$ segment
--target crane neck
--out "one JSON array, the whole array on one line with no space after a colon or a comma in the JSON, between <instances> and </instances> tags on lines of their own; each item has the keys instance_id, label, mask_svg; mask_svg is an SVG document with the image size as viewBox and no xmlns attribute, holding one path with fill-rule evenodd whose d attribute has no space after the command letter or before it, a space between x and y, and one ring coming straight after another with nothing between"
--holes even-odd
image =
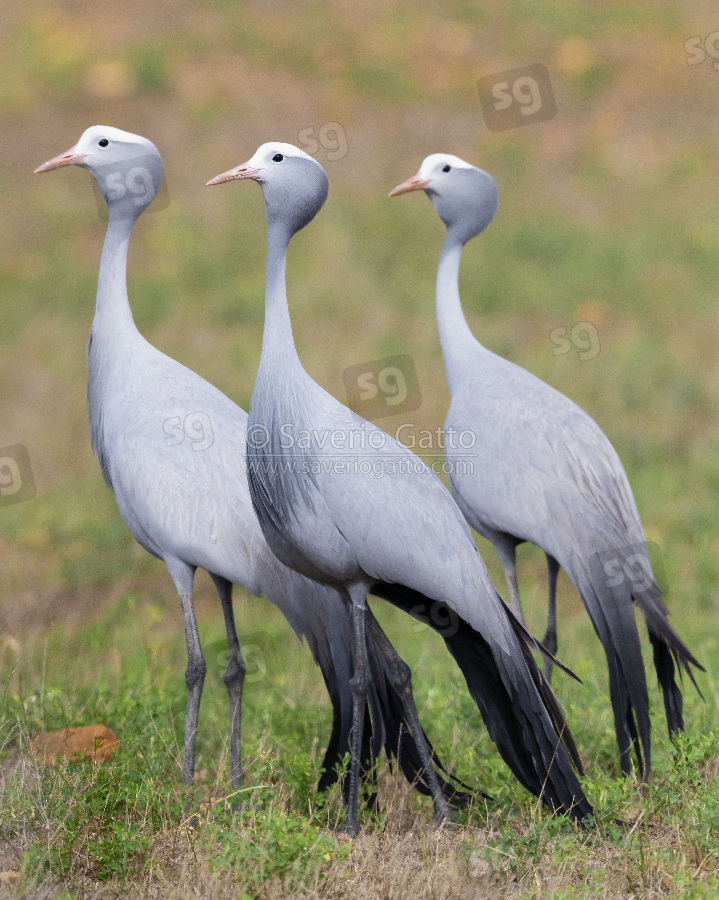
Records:
<instances>
[{"instance_id":1,"label":"crane neck","mask_svg":"<svg viewBox=\"0 0 719 900\"><path fill-rule=\"evenodd\" d=\"M294 342L286 290L286 260L288 245L293 233L280 221L268 218L267 227L267 244L265 313L263 337L260 367L270 360L281 357L284 366L300 365Z\"/></svg>"},{"instance_id":2,"label":"crane neck","mask_svg":"<svg viewBox=\"0 0 719 900\"><path fill-rule=\"evenodd\" d=\"M481 346L472 333L468 325L462 309L458 283L460 263L464 242L454 237L449 230L441 252L437 271L436 292L436 311L440 341L451 397L454 387L460 383L462 372L466 364L466 353Z\"/></svg>"},{"instance_id":3,"label":"crane neck","mask_svg":"<svg viewBox=\"0 0 719 900\"><path fill-rule=\"evenodd\" d=\"M109 222L103 247L99 271L95 316L92 330L93 338L105 336L116 343L118 332L138 332L134 323L127 293L126 276L128 250L130 235L136 218L124 216L113 216L111 209Z\"/></svg>"}]
</instances>

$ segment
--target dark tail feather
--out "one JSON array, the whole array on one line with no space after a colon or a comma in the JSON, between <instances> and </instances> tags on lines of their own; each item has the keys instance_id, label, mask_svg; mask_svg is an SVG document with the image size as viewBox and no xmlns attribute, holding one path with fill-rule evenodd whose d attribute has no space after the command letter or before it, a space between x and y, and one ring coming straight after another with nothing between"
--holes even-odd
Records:
<instances>
[{"instance_id":1,"label":"dark tail feather","mask_svg":"<svg viewBox=\"0 0 719 900\"><path fill-rule=\"evenodd\" d=\"M523 638L517 638L522 649L519 654L498 654L501 666L484 637L442 603L427 598L417 592L399 585L374 586L372 591L434 628L441 635L464 675L471 695L479 708L491 738L519 781L553 811L565 813L578 822L592 813L592 808L584 795L569 758L579 756L555 698L548 708L545 698L552 692L548 685L542 685L542 677Z\"/></svg>"},{"instance_id":2,"label":"dark tail feather","mask_svg":"<svg viewBox=\"0 0 719 900\"><path fill-rule=\"evenodd\" d=\"M675 680L675 669L674 660L670 648L663 640L650 632L649 636L653 651L654 664L660 686L662 690L669 734L673 736L684 729L683 708L683 700L681 692Z\"/></svg>"},{"instance_id":3,"label":"dark tail feather","mask_svg":"<svg viewBox=\"0 0 719 900\"><path fill-rule=\"evenodd\" d=\"M424 776L424 770L418 750L407 721L402 698L392 682L390 672L390 663L385 657L379 644L372 636L373 628L381 628L375 619L373 627L367 629L368 651L373 680L378 696L377 710L373 710L376 729L379 718L384 735L384 749L390 763L396 759L406 778L422 795L431 796L431 791ZM455 777L448 773L423 730L423 734L436 768L465 790L451 784L437 772L438 781L447 800L457 804L467 804L473 795L472 789ZM368 609L368 617L373 614Z\"/></svg>"},{"instance_id":4,"label":"dark tail feather","mask_svg":"<svg viewBox=\"0 0 719 900\"><path fill-rule=\"evenodd\" d=\"M637 749L637 765L641 779L647 779L651 765L651 729L649 713L649 701L644 664L633 604L624 580L608 577L604 555L596 552L592 557L588 568L571 562L565 569L579 592L604 650L607 660L610 692L616 736L620 754L620 768L626 775L631 774L631 748Z\"/></svg>"},{"instance_id":5,"label":"dark tail feather","mask_svg":"<svg viewBox=\"0 0 719 900\"><path fill-rule=\"evenodd\" d=\"M531 792L542 799L553 811L567 813L578 822L593 811L585 797L570 763L570 756L561 742L575 744L557 706L553 717L543 704L541 693L532 695L527 689L526 678L515 664L507 675L501 672L488 645L480 635L461 633L446 639L447 646L463 672L471 694L481 713L490 735L502 756L520 782ZM523 651L523 665L531 670L536 666L530 652L525 656ZM545 727L556 718L559 731ZM549 723L542 722L542 711L549 713ZM542 677L538 671L532 681Z\"/></svg>"},{"instance_id":6,"label":"dark tail feather","mask_svg":"<svg viewBox=\"0 0 719 900\"><path fill-rule=\"evenodd\" d=\"M684 729L682 693L675 679L675 663L680 675L685 671L702 699L704 699L695 679L691 666L703 672L703 668L691 653L668 621L668 613L658 585L652 583L647 590L633 592L633 598L644 616L652 646L655 669L663 695L669 733L673 735Z\"/></svg>"},{"instance_id":7,"label":"dark tail feather","mask_svg":"<svg viewBox=\"0 0 719 900\"><path fill-rule=\"evenodd\" d=\"M517 636L522 642L527 644L539 653L547 661L580 684L583 684L582 680L568 667L561 662L549 651L545 645L531 634L520 620L515 615L509 605L505 604L507 615Z\"/></svg>"},{"instance_id":8,"label":"dark tail feather","mask_svg":"<svg viewBox=\"0 0 719 900\"><path fill-rule=\"evenodd\" d=\"M663 694L669 732L674 734L683 728L683 703L681 693L675 679L675 663L680 673L685 670L701 697L691 666L704 671L669 623L667 609L660 590L652 575L651 564L645 543L638 543L621 548L619 544L607 551L595 552L590 565L591 577L587 578L585 573L568 573L579 590L607 654L617 735L624 771L629 769L629 734L637 747L638 739L643 744L645 767L640 761L640 769L646 777L651 765L648 716L648 698L643 664L637 661L638 651L625 654L627 641L638 644L638 638L632 600L644 615L652 647L656 672ZM596 603L600 605L600 614L596 615Z\"/></svg>"},{"instance_id":9,"label":"dark tail feather","mask_svg":"<svg viewBox=\"0 0 719 900\"><path fill-rule=\"evenodd\" d=\"M364 784L376 785L376 760L383 746L390 763L396 758L407 779L423 794L430 795L430 790L423 776L423 769L415 741L411 734L405 717L402 699L390 679L387 662L372 634L372 629L367 630L368 653L373 679L364 721L361 772ZM347 642L334 641L332 648L332 660L316 655L316 661L320 667L333 707L332 731L323 762L323 773L318 784L318 791L324 791L336 782L345 756L350 752L350 734L352 726L353 698L349 684L352 674L350 644L352 634L348 617ZM472 797L471 789L457 779L453 779L468 792L464 792L437 775L446 798L453 803L464 804ZM451 778L434 751L431 744L427 741L433 759L437 767ZM364 790L370 806L376 804L376 791ZM344 778L342 782L343 797L346 803L350 779Z\"/></svg>"},{"instance_id":10,"label":"dark tail feather","mask_svg":"<svg viewBox=\"0 0 719 900\"><path fill-rule=\"evenodd\" d=\"M323 792L337 782L346 756L350 751L349 737L352 726L352 695L348 685L349 679L341 685L335 680L334 673L326 672L320 664L325 682L333 706L333 718L332 731L323 762L323 772L318 783L318 791ZM361 773L363 782L369 781L373 787L376 782L374 735L368 707L365 711L361 760ZM341 786L344 803L348 802L349 778L343 778ZM376 802L376 791L365 791L369 806L374 806Z\"/></svg>"},{"instance_id":11,"label":"dark tail feather","mask_svg":"<svg viewBox=\"0 0 719 900\"><path fill-rule=\"evenodd\" d=\"M580 775L584 774L583 768L577 747L567 725L557 699L542 672L534 663L530 650L530 646L536 647L539 642L530 637L530 641L525 640L526 630L514 616L510 614L510 620L517 637L531 676L550 717L556 731L561 738L574 765ZM565 667L560 667L578 681L577 676ZM554 660L554 656L549 655Z\"/></svg>"}]
</instances>

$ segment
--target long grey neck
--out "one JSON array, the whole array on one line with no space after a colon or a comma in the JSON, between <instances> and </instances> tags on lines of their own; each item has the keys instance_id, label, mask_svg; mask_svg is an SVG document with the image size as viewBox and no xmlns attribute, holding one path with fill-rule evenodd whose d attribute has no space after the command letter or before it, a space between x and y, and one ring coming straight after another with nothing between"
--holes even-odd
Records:
<instances>
[{"instance_id":1,"label":"long grey neck","mask_svg":"<svg viewBox=\"0 0 719 900\"><path fill-rule=\"evenodd\" d=\"M87 397L90 417L92 446L98 456L106 483L112 488L110 456L105 424L113 418L107 415L107 405L117 394L113 387L119 378L125 380L129 375L141 371L131 362L137 345L144 342L134 324L127 293L126 272L129 238L135 219L114 216L111 211L100 263L95 313L87 355L89 376Z\"/></svg>"},{"instance_id":2,"label":"long grey neck","mask_svg":"<svg viewBox=\"0 0 719 900\"><path fill-rule=\"evenodd\" d=\"M283 367L296 365L301 367L294 343L286 290L286 258L288 246L292 235L283 223L268 218L265 311L264 327L260 367L281 356Z\"/></svg>"},{"instance_id":3,"label":"long grey neck","mask_svg":"<svg viewBox=\"0 0 719 900\"><path fill-rule=\"evenodd\" d=\"M440 340L451 396L455 387L459 385L465 364L467 352L481 346L472 333L467 323L462 309L459 292L458 281L463 244L449 230L441 252L438 266L436 286L436 310Z\"/></svg>"},{"instance_id":4,"label":"long grey neck","mask_svg":"<svg viewBox=\"0 0 719 900\"><path fill-rule=\"evenodd\" d=\"M128 247L130 235L135 219L126 217L114 217L111 212L101 257L96 300L96 307L92 330L93 340L105 338L116 343L118 333L138 333L132 315L127 294L126 277Z\"/></svg>"}]
</instances>

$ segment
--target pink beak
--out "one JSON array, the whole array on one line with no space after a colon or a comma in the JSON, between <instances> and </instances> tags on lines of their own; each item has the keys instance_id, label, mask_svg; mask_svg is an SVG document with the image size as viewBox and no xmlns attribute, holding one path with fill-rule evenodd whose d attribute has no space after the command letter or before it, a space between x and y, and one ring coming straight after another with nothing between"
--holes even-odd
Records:
<instances>
[{"instance_id":1,"label":"pink beak","mask_svg":"<svg viewBox=\"0 0 719 900\"><path fill-rule=\"evenodd\" d=\"M396 187L389 193L389 197L397 196L406 193L419 190L426 190L429 186L430 183L428 179L421 179L419 173L418 174L409 179Z\"/></svg>"},{"instance_id":2,"label":"pink beak","mask_svg":"<svg viewBox=\"0 0 719 900\"><path fill-rule=\"evenodd\" d=\"M35 169L33 174L37 174L46 172L66 166L81 164L86 159L86 154L78 153L74 146L63 153L47 161Z\"/></svg>"},{"instance_id":3,"label":"pink beak","mask_svg":"<svg viewBox=\"0 0 719 900\"><path fill-rule=\"evenodd\" d=\"M234 180L249 179L257 180L257 176L264 170L261 168L254 168L250 167L248 162L227 171L213 178L206 183L206 186L221 184Z\"/></svg>"}]
</instances>

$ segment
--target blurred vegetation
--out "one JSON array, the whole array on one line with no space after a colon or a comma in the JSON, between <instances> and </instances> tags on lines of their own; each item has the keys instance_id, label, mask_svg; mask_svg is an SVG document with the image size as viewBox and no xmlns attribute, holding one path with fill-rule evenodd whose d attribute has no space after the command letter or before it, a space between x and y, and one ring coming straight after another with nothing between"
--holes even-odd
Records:
<instances>
[{"instance_id":1,"label":"blurred vegetation","mask_svg":"<svg viewBox=\"0 0 719 900\"><path fill-rule=\"evenodd\" d=\"M184 701L182 625L172 587L161 565L134 544L91 456L86 412L84 346L89 332L104 223L87 173L69 169L35 178L33 167L72 145L87 126L103 122L149 136L163 153L169 205L145 215L134 231L130 255L129 292L137 324L149 340L207 378L247 408L258 361L263 316L264 220L260 191L248 184L205 190L207 178L247 159L266 139L300 141L330 121L342 127L348 153L335 160L321 144L315 155L327 168L332 192L323 212L290 248L288 286L298 351L312 376L343 400L342 371L351 365L403 352L414 357L423 403L413 414L379 420L390 433L408 419L416 433L442 424L448 399L433 310L434 274L444 230L423 196L387 199L389 189L414 173L425 155L444 149L491 171L501 188L498 219L465 253L460 283L467 318L485 345L533 371L590 411L612 440L628 471L649 540L659 553L674 623L709 671L701 682L709 703L689 702L690 756L714 733L719 599L719 363L717 359L719 256L714 199L719 172L716 148L716 77L711 61L688 67L684 43L717 30L716 9L683 3L544 3L354 4L347 0L276 5L178 0L171 20L137 2L82 4L74 0L32 2L5 8L0 51L0 186L4 225L0 232L0 446L25 445L32 461L38 496L22 505L0 505L0 668L8 685L3 716L31 732L63 718L57 710L46 721L25 707L51 685L68 694L73 725L103 711L124 726L126 740L145 733L147 709L156 708L165 728L179 728ZM378 609L413 666L429 733L449 736L444 754L518 815L517 789L483 743L457 744L474 709L462 693L447 702L447 655L426 634ZM560 579L560 654L585 680L585 691L558 682L582 751L597 779L615 768L602 655L574 590ZM248 688L250 757L265 739L280 747L286 728L299 737L275 758L286 784L294 761L327 738L325 700L308 653L285 642L286 626L262 608L272 635L283 635L275 671L305 685L314 705L288 708L285 688L269 696ZM547 122L501 132L486 130L476 88L479 77L535 63L548 67L558 112ZM532 628L543 628L546 577L541 553L522 547L520 575ZM595 358L582 360L577 347L554 356L553 331L589 322L601 346ZM218 698L205 701L199 753L215 764L224 738L224 711ZM219 616L208 580L199 581L198 604L207 641L220 641ZM135 642L143 602L162 611L156 647ZM660 701L654 696L658 766L666 774L672 766ZM708 855L675 879L684 892L694 870L709 879L716 861ZM686 790L680 803L689 829L705 827ZM490 547L481 549L500 590L504 579ZM275 801L291 815L305 815L303 804L281 797ZM155 686L135 708L132 693L150 677ZM666 820L668 811L647 801L646 816ZM46 682L36 657L47 634ZM19 744L5 732L0 742L9 753ZM258 605L240 601L241 622ZM177 768L156 777L179 784ZM695 832L686 846L704 846Z\"/></svg>"}]
</instances>

